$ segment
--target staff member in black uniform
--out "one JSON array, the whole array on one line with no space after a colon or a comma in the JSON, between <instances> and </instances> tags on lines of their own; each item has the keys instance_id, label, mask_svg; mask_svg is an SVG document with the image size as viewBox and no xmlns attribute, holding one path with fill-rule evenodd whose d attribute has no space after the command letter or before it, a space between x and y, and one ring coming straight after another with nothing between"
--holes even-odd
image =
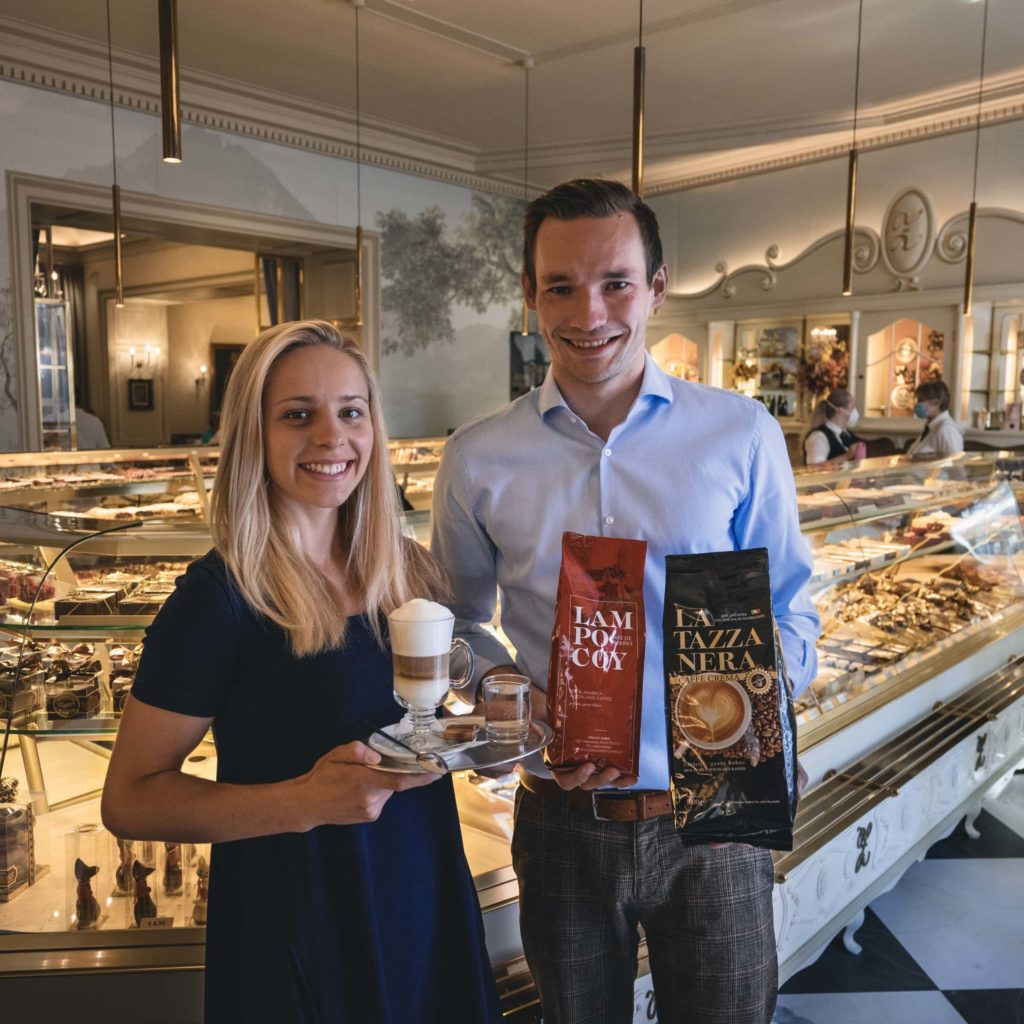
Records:
<instances>
[{"instance_id":1,"label":"staff member in black uniform","mask_svg":"<svg viewBox=\"0 0 1024 1024\"><path fill-rule=\"evenodd\" d=\"M835 389L824 399L820 401L812 414L811 427L804 440L804 461L808 466L862 459L866 453L865 445L851 432L859 418L859 413L854 404L854 396L845 389Z\"/></svg>"}]
</instances>

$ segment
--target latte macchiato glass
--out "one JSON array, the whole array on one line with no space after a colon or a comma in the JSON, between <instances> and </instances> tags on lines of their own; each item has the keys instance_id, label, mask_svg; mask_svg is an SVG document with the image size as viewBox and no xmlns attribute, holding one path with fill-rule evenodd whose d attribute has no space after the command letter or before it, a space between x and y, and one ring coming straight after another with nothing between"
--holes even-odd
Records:
<instances>
[{"instance_id":1,"label":"latte macchiato glass","mask_svg":"<svg viewBox=\"0 0 1024 1024\"><path fill-rule=\"evenodd\" d=\"M407 711L397 732L410 747L423 752L444 745L431 731L436 718L436 712L450 689L459 690L469 683L473 675L474 657L467 643L460 638L452 640L454 617L450 610L437 603L418 598L409 601L390 613L388 620L393 659L395 700ZM464 672L452 680L450 665L451 654L462 651L467 663Z\"/></svg>"}]
</instances>

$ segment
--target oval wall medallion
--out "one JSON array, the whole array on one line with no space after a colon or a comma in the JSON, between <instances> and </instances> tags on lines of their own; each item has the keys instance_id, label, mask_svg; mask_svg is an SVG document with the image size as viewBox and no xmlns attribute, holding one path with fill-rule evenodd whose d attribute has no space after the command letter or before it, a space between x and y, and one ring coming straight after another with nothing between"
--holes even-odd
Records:
<instances>
[{"instance_id":1,"label":"oval wall medallion","mask_svg":"<svg viewBox=\"0 0 1024 1024\"><path fill-rule=\"evenodd\" d=\"M891 202L886 212L883 228L883 257L888 268L896 275L904 278L917 276L931 258L935 237L935 216L931 202L923 192L914 188L909 188L898 194Z\"/></svg>"}]
</instances>

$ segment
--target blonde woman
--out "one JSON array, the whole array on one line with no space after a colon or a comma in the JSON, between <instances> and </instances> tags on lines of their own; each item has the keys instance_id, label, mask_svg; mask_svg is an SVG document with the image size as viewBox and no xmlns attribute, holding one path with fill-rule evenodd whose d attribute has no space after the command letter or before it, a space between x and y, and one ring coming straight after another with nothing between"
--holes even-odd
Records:
<instances>
[{"instance_id":1,"label":"blonde woman","mask_svg":"<svg viewBox=\"0 0 1024 1024\"><path fill-rule=\"evenodd\" d=\"M441 577L426 552L402 537L377 385L359 348L324 321L280 325L259 336L240 357L229 382L222 421L222 447L212 506L213 551L191 565L146 635L144 652L114 750L103 798L103 821L118 837L213 842L205 994L207 1021L414 1024L446 1020L496 1021L499 1015L475 892L465 859L450 779L374 771L380 756L359 741L369 730L398 720L383 618L409 597L439 595ZM216 783L183 773L182 764L212 724L219 754Z\"/></svg>"},{"instance_id":2,"label":"blonde woman","mask_svg":"<svg viewBox=\"0 0 1024 1024\"><path fill-rule=\"evenodd\" d=\"M865 457L867 447L852 432L859 418L853 394L844 389L836 389L818 403L812 414L810 429L804 439L804 460L806 465L832 465L846 461L856 461Z\"/></svg>"}]
</instances>

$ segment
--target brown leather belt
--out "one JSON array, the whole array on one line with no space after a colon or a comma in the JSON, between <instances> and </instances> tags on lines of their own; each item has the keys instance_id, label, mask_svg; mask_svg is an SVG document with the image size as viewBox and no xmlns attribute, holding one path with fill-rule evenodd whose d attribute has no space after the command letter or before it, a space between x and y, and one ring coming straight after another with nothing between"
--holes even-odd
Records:
<instances>
[{"instance_id":1,"label":"brown leather belt","mask_svg":"<svg viewBox=\"0 0 1024 1024\"><path fill-rule=\"evenodd\" d=\"M556 801L575 810L585 811L596 819L617 822L636 822L671 814L673 807L670 793L666 791L624 791L620 794L606 791L562 790L555 781L538 777L522 770L519 783L531 793L545 799Z\"/></svg>"}]
</instances>

